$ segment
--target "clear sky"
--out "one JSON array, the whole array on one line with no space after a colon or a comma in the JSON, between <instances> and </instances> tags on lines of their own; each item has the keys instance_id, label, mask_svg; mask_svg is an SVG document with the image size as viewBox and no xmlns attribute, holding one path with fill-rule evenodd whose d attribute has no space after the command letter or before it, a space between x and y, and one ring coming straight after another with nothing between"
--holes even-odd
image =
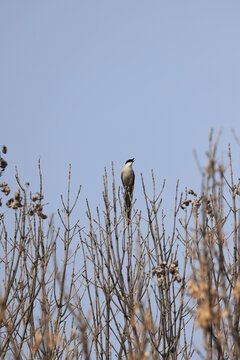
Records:
<instances>
[{"instance_id":1,"label":"clear sky","mask_svg":"<svg viewBox=\"0 0 240 360\"><path fill-rule=\"evenodd\" d=\"M60 205L59 194L65 192L68 169L68 163L72 163L74 191L81 183L83 187L83 198L88 197L93 206L101 203L102 179L104 165L110 170L110 163L114 160L117 177L117 185L120 185L120 171L127 158L135 157L136 186L135 197L141 199L139 172L145 173L147 184L150 179L150 169L154 169L160 180L167 178L167 196L174 200L172 191L179 177L182 190L185 185L195 187L200 186L199 175L192 151L195 147L203 159L208 142L208 134L211 127L218 129L223 126L222 149L226 151L226 144L233 141L230 130L232 126L240 136L240 0L221 1L151 0L75 0L7 1L1 0L0 5L0 101L1 143L8 146L9 177L17 164L24 182L28 180L37 185L37 159L41 157L45 192L51 212Z\"/></svg>"}]
</instances>

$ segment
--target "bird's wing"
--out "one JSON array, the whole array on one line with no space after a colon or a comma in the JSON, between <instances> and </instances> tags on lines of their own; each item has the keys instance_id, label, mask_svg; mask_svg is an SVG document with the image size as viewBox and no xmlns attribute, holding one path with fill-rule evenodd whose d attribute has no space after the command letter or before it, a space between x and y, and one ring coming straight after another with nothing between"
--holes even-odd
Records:
<instances>
[{"instance_id":1,"label":"bird's wing","mask_svg":"<svg viewBox=\"0 0 240 360\"><path fill-rule=\"evenodd\" d=\"M135 179L135 174L133 170L133 178L132 189L134 187Z\"/></svg>"},{"instance_id":2,"label":"bird's wing","mask_svg":"<svg viewBox=\"0 0 240 360\"><path fill-rule=\"evenodd\" d=\"M135 175L134 171L133 170L132 179L132 183L130 187L129 185L129 191L132 196L132 194L134 189Z\"/></svg>"}]
</instances>

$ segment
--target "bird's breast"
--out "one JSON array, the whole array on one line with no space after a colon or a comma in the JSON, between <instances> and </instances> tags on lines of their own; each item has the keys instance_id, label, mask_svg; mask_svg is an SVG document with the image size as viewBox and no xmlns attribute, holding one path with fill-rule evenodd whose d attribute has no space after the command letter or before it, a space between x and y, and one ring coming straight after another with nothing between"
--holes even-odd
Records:
<instances>
[{"instance_id":1,"label":"bird's breast","mask_svg":"<svg viewBox=\"0 0 240 360\"><path fill-rule=\"evenodd\" d=\"M124 169L122 172L122 180L123 184L126 188L126 186L131 186L133 182L133 170L131 169Z\"/></svg>"}]
</instances>

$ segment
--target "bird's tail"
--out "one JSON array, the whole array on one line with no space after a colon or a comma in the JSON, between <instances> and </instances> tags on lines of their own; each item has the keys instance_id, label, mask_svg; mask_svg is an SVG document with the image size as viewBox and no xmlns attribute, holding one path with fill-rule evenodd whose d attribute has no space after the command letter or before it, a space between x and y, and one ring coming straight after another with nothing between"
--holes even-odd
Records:
<instances>
[{"instance_id":1,"label":"bird's tail","mask_svg":"<svg viewBox=\"0 0 240 360\"><path fill-rule=\"evenodd\" d=\"M130 220L131 216L132 200L132 195L129 191L125 191L124 199L125 203L125 210L128 220Z\"/></svg>"}]
</instances>

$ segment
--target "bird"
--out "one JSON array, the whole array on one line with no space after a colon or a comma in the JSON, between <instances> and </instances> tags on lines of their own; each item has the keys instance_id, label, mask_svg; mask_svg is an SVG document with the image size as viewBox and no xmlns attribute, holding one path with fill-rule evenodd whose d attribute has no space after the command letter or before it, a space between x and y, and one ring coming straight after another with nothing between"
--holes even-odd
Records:
<instances>
[{"instance_id":1,"label":"bird","mask_svg":"<svg viewBox=\"0 0 240 360\"><path fill-rule=\"evenodd\" d=\"M123 186L125 191L124 195L125 211L127 215L128 220L130 220L131 214L131 206L133 191L134 188L135 174L132 168L133 163L135 159L133 158L127 160L121 172L121 178Z\"/></svg>"}]
</instances>

